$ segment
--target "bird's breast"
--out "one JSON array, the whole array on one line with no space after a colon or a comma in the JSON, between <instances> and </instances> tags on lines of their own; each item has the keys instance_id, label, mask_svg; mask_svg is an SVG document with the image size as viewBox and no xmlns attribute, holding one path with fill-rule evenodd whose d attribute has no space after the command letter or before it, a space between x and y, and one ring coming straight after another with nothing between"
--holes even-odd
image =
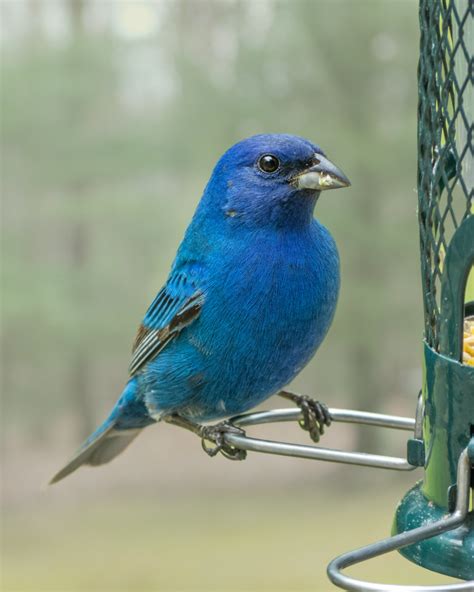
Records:
<instances>
[{"instance_id":1,"label":"bird's breast","mask_svg":"<svg viewBox=\"0 0 474 592\"><path fill-rule=\"evenodd\" d=\"M339 285L339 266L336 247L326 230L295 240L262 241L259 245L245 245L238 249L231 249L233 256L216 263L208 286L205 304L195 330L189 332L189 340L207 362L207 374L213 377L214 383L221 382L221 399L233 393L231 397L259 397L263 399L289 382L310 359L326 334L334 314ZM240 403L236 403L235 413L243 410ZM229 393L222 394L222 384ZM256 404L253 398L250 407Z\"/></svg>"}]
</instances>

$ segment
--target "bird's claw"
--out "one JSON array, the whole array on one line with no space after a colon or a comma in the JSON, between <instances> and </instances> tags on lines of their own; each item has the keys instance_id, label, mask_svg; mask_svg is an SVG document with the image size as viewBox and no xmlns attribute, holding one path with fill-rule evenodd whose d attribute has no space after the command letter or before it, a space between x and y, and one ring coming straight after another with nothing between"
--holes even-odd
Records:
<instances>
[{"instance_id":1,"label":"bird's claw","mask_svg":"<svg viewBox=\"0 0 474 592\"><path fill-rule=\"evenodd\" d=\"M332 418L328 408L325 404L303 395L297 395L294 402L299 406L302 412L303 416L299 421L301 428L309 432L311 439L318 444L320 437L324 434L324 428L331 426Z\"/></svg>"},{"instance_id":2,"label":"bird's claw","mask_svg":"<svg viewBox=\"0 0 474 592\"><path fill-rule=\"evenodd\" d=\"M203 450L211 457L215 456L220 452L227 458L231 460L244 460L247 455L247 451L239 449L226 443L225 438L225 434L234 434L242 436L245 436L245 431L235 426L229 422L225 421L215 425L209 426L202 426L201 433ZM214 444L211 447L208 443L208 441Z\"/></svg>"}]
</instances>

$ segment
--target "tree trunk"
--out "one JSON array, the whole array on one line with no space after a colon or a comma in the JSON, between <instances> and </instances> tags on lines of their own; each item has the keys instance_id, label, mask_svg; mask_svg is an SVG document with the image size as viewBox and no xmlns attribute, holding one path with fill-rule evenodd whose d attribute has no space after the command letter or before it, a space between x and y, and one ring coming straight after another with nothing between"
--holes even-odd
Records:
<instances>
[{"instance_id":1,"label":"tree trunk","mask_svg":"<svg viewBox=\"0 0 474 592\"><path fill-rule=\"evenodd\" d=\"M81 437L88 436L94 427L94 412L91 399L89 395L90 357L87 336L79 335L74 350L74 355L70 370L70 381L71 395ZM84 216L83 209L79 207L70 227L70 251L71 267L77 275L82 274L87 263L87 251L88 241L87 222ZM85 0L69 0L67 6L73 44L77 42L84 36L84 14L86 6ZM86 179L78 179L70 189L70 197L75 203L80 205L83 201L86 187ZM71 107L71 117L81 117L81 106L73 97ZM84 308L84 303L81 299L80 290L73 299L72 305L77 307L79 311Z\"/></svg>"}]
</instances>

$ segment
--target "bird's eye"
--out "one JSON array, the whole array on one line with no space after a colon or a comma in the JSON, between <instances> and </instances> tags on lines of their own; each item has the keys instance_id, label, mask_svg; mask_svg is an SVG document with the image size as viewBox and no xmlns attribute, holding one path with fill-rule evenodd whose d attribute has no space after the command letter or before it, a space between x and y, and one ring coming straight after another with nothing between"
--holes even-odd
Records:
<instances>
[{"instance_id":1,"label":"bird's eye","mask_svg":"<svg viewBox=\"0 0 474 592\"><path fill-rule=\"evenodd\" d=\"M264 172L268 173L272 173L276 171L279 167L280 163L277 157L271 154L265 154L259 158L258 163L258 167Z\"/></svg>"}]
</instances>

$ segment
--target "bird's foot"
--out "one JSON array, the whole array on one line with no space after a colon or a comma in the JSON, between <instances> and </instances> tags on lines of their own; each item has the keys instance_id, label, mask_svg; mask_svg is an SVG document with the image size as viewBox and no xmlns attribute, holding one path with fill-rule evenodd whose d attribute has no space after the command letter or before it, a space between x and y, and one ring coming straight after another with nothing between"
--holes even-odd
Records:
<instances>
[{"instance_id":1,"label":"bird's foot","mask_svg":"<svg viewBox=\"0 0 474 592\"><path fill-rule=\"evenodd\" d=\"M245 436L245 431L235 426L226 420L215 425L209 426L201 426L200 434L202 438L202 448L209 456L214 457L220 452L227 458L231 460L243 460L247 457L247 452L234 447L226 443L225 438L225 434L233 434ZM214 445L208 445L209 441Z\"/></svg>"},{"instance_id":2,"label":"bird's foot","mask_svg":"<svg viewBox=\"0 0 474 592\"><path fill-rule=\"evenodd\" d=\"M328 408L325 404L304 395L300 395L285 391L281 391L280 395L292 401L301 409L303 416L299 421L300 427L309 433L312 440L317 443L320 439L324 432L325 427L330 427L332 418Z\"/></svg>"}]
</instances>

